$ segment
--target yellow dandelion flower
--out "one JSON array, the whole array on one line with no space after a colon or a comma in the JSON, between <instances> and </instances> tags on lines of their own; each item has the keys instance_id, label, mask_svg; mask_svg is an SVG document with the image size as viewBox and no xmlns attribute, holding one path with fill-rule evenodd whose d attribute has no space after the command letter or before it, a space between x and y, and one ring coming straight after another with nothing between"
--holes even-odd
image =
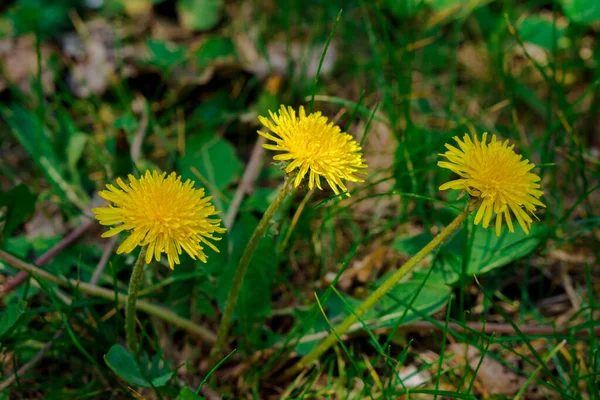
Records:
<instances>
[{"instance_id":1,"label":"yellow dandelion flower","mask_svg":"<svg viewBox=\"0 0 600 400\"><path fill-rule=\"evenodd\" d=\"M139 180L130 174L128 186L119 177L116 182L120 188L107 184L107 190L100 191L99 195L113 204L108 206L91 210L101 225L112 225L119 224L103 234L102 237L111 237L125 230L130 234L117 249L117 254L129 253L139 246L147 246L145 261L149 264L153 257L159 262L162 253L166 253L171 268L180 263L179 256L183 249L193 258L206 262L207 256L203 251L202 242L217 252L219 251L209 240L220 240L212 233L222 233L226 230L220 227L220 219L210 217L218 213L210 202L211 197L204 197L204 189L193 189L194 182L188 179L184 184L174 171L170 175L147 171Z\"/></svg>"},{"instance_id":2,"label":"yellow dandelion flower","mask_svg":"<svg viewBox=\"0 0 600 400\"><path fill-rule=\"evenodd\" d=\"M474 135L473 140L466 134L461 142L458 137L454 137L460 149L446 143L447 152L441 155L449 161L439 161L438 166L449 169L459 175L460 179L448 182L440 186L439 190L454 189L465 189L471 196L480 198L481 202L473 222L477 225L483 220L483 227L487 229L493 215L496 214L496 234L500 236L504 216L510 232L514 232L511 213L515 216L524 233L529 234L530 226L533 221L531 216L535 217L536 206L546 207L539 199L543 194L540 189L540 177L531 172L535 165L514 152L514 145L509 146L509 140L502 142L496 140L496 135L492 136L491 142L487 144L487 133L484 133L481 141Z\"/></svg>"},{"instance_id":3,"label":"yellow dandelion flower","mask_svg":"<svg viewBox=\"0 0 600 400\"><path fill-rule=\"evenodd\" d=\"M272 121L259 115L259 121L274 134L258 131L260 135L275 143L264 144L263 148L284 152L274 156L274 159L286 162L285 172L289 174L298 169L293 186L298 187L305 175L309 174L309 188L313 189L315 185L322 190L320 178L325 178L335 194L348 191L343 181L362 182L355 174L367 167L361 153L362 148L351 135L343 132L319 112L306 115L304 108L300 107L298 116L291 107L286 107L282 105L278 115L269 111Z\"/></svg>"}]
</instances>

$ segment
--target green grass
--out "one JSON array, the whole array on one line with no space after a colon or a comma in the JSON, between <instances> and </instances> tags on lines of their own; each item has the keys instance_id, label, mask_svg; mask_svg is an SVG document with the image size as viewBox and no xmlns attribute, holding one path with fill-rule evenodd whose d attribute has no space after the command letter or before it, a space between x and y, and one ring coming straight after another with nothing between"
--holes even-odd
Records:
<instances>
[{"instance_id":1,"label":"green grass","mask_svg":"<svg viewBox=\"0 0 600 400\"><path fill-rule=\"evenodd\" d=\"M142 34L132 34L141 19L130 16L116 0L93 12L77 1L61 1L39 14L24 11L38 8L35 0L16 0L0 11L0 36L30 35L29 52L52 78L54 92L39 84L42 73L11 81L6 61L16 50L0 55L0 78L9 85L0 95L0 249L31 263L91 217L87 210L104 184L149 168L177 172L203 186L226 216L260 130L256 116L278 108L280 103L320 110L363 143L369 169L365 183L351 185L349 199L325 189L310 196L294 228L290 222L308 190L300 186L276 213L253 258L235 312L227 359L216 368L207 362L212 343L138 310L142 365L111 347L124 344L124 314L115 294L125 292L136 254L118 256L95 224L40 268L56 277L89 282L106 254L98 285L115 292L114 300L94 297L77 285L62 286L32 277L2 296L0 316L0 398L133 398L192 399L217 393L221 398L350 399L441 398L529 398L600 399L598 232L600 49L598 22L589 22L580 11L600 20L594 1L579 1L581 9L569 8L566 1L481 1L453 9L454 1L293 1L285 6L244 0L244 8L212 9L220 23L203 31L167 38L156 33L165 19L177 27L178 0L154 1L154 16ZM357 304L460 212L468 199L437 189L453 176L436 165L451 137L487 131L510 140L522 155L538 165L546 205L529 236L517 232L500 236L468 223L372 310L310 369L289 380L280 377L356 308ZM156 262L145 269L139 299L161 305L210 332L216 332L234 273L247 241L283 181L283 174L266 153L251 191L246 194L229 231L204 265L185 256L175 270ZM46 52L59 46L64 32L73 30L74 12L87 24L95 17L104 20L112 33L113 75L105 90L82 99L73 93L70 72L83 61L63 57L61 48L46 60ZM511 392L490 394L490 364L522 383ZM18 274L14 265L0 260L0 286ZM453 343L466 344L475 355L467 364L462 354L453 354ZM17 371L41 353L41 359L22 373ZM365 278L352 275L362 266ZM411 387L411 376L422 383Z\"/></svg>"}]
</instances>

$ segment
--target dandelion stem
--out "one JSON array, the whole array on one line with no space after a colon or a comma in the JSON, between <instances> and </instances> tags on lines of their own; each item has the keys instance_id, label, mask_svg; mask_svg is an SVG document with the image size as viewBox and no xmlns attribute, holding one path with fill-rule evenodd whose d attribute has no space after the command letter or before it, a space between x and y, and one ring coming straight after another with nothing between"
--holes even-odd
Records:
<instances>
[{"instance_id":1,"label":"dandelion stem","mask_svg":"<svg viewBox=\"0 0 600 400\"><path fill-rule=\"evenodd\" d=\"M137 354L136 322L136 304L138 291L143 275L143 271L145 264L146 246L143 246L134 265L130 281L125 313L126 317L125 322L126 339L128 348L133 354Z\"/></svg>"},{"instance_id":2,"label":"dandelion stem","mask_svg":"<svg viewBox=\"0 0 600 400\"><path fill-rule=\"evenodd\" d=\"M109 301L116 301L122 305L127 304L128 296L113 289L104 288L77 280L58 277L50 273L24 261L0 249L0 261L4 262L39 279L54 283L63 287L72 288L86 294L99 297ZM181 317L165 306L151 303L145 300L138 300L136 309L157 317L168 323L185 330L190 333L196 335L209 343L214 343L216 339L215 334L207 329L187 319Z\"/></svg>"},{"instance_id":3,"label":"dandelion stem","mask_svg":"<svg viewBox=\"0 0 600 400\"><path fill-rule=\"evenodd\" d=\"M229 292L225 308L217 334L216 342L212 349L209 361L209 365L213 365L222 352L228 336L228 332L231 325L235 307L249 264L261 238L263 237L273 216L293 187L293 179L287 178L283 186L273 201L269 206L252 235L241 258L233 280L232 286Z\"/></svg>"},{"instance_id":4,"label":"dandelion stem","mask_svg":"<svg viewBox=\"0 0 600 400\"><path fill-rule=\"evenodd\" d=\"M354 312L350 315L313 350L285 372L284 377L288 378L298 373L304 368L310 365L336 342L337 338L345 334L352 325L353 325L384 296L426 256L436 248L453 232L459 227L466 218L472 209L472 202L468 207L463 211L445 228L424 247L391 276L354 310Z\"/></svg>"}]
</instances>

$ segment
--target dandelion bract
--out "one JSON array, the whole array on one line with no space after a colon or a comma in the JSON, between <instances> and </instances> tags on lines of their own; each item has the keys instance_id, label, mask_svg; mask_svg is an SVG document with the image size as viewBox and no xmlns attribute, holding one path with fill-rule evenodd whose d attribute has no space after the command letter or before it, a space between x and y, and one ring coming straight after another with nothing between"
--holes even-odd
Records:
<instances>
[{"instance_id":1,"label":"dandelion bract","mask_svg":"<svg viewBox=\"0 0 600 400\"><path fill-rule=\"evenodd\" d=\"M317 187L321 189L321 177L325 179L336 194L348 191L343 181L358 182L364 181L354 174L367 167L361 153L362 148L350 134L342 132L338 126L330 122L319 112L312 113L307 115L303 107L300 107L298 115L291 107L286 107L282 105L278 114L270 112L271 121L260 115L259 120L271 133L259 131L260 135L273 142L262 145L266 149L283 152L274 156L275 160L287 162L285 169L286 173L290 174L297 170L297 174L294 180L294 184L297 188L308 173L308 185L310 189Z\"/></svg>"},{"instance_id":2,"label":"dandelion bract","mask_svg":"<svg viewBox=\"0 0 600 400\"><path fill-rule=\"evenodd\" d=\"M487 133L484 133L480 142L475 135L472 139L466 134L461 141L458 137L454 138L460 148L445 144L448 151L440 155L448 160L438 162L438 166L449 169L461 177L440 186L440 190L453 189L465 189L471 196L479 198L481 201L474 220L475 225L481 222L484 228L488 227L493 215L496 214L496 234L500 235L504 218L510 231L514 232L511 214L514 215L524 232L528 234L535 215L536 207L545 207L539 198L544 194L540 189L540 177L530 171L536 166L514 152L514 145L510 145L508 140L500 143L493 134L491 142L487 143Z\"/></svg>"},{"instance_id":3,"label":"dandelion bract","mask_svg":"<svg viewBox=\"0 0 600 400\"><path fill-rule=\"evenodd\" d=\"M168 174L148 171L139 179L129 174L129 184L125 184L122 179L117 178L118 187L108 184L107 189L99 192L100 196L111 203L108 207L96 208L92 210L101 225L117 225L101 235L108 238L125 230L129 235L118 248L117 253L129 253L139 246L147 246L145 263L150 263L153 257L159 262L162 253L166 253L170 267L180 263L179 256L183 250L193 258L206 262L207 258L201 242L218 252L218 249L209 241L219 239L212 234L225 232L224 228L220 227L220 219L213 217L218 213L210 201L212 197L205 197L203 189L194 189L194 181L181 182L181 178L174 173Z\"/></svg>"}]
</instances>

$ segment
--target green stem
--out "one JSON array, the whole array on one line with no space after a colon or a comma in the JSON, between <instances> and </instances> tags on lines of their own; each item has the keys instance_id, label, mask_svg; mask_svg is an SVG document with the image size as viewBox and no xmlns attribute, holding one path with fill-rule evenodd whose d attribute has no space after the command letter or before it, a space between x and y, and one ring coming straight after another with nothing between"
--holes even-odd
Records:
<instances>
[{"instance_id":1,"label":"green stem","mask_svg":"<svg viewBox=\"0 0 600 400\"><path fill-rule=\"evenodd\" d=\"M22 260L0 249L0 260L22 271L29 273L37 279L42 279L69 288L74 288L86 294L103 298L109 301L115 301L115 296L119 304L126 304L128 300L128 296L122 293L115 293L115 289L109 289L90 284L73 279L67 280L56 276ZM208 343L214 343L216 339L214 333L199 325L187 319L181 317L169 309L163 306L151 303L145 300L139 300L137 303L137 309L151 315L158 317L164 321L198 336Z\"/></svg>"},{"instance_id":2,"label":"green stem","mask_svg":"<svg viewBox=\"0 0 600 400\"><path fill-rule=\"evenodd\" d=\"M232 321L234 310L249 264L261 238L263 237L268 227L273 216L293 187L293 180L290 178L286 178L284 185L266 211L252 235L241 258L233 280L232 286L229 292L225 308L217 334L216 342L212 350L208 365L212 365L222 353Z\"/></svg>"},{"instance_id":3,"label":"green stem","mask_svg":"<svg viewBox=\"0 0 600 400\"><path fill-rule=\"evenodd\" d=\"M468 215L472 208L471 205L463 211L445 228L422 249L410 259L399 269L392 275L355 309L353 313L349 316L313 350L285 372L284 377L288 378L296 374L304 368L310 365L336 342L338 337L340 337L346 333L350 327L354 324L384 296L426 256L436 248L453 232L461 225Z\"/></svg>"},{"instance_id":4,"label":"green stem","mask_svg":"<svg viewBox=\"0 0 600 400\"><path fill-rule=\"evenodd\" d=\"M147 248L144 245L141 249L133 269L129 285L128 296L125 313L125 326L127 346L133 354L137 354L136 322L136 304L139 287L143 276L143 272L145 264L145 257Z\"/></svg>"}]
</instances>

